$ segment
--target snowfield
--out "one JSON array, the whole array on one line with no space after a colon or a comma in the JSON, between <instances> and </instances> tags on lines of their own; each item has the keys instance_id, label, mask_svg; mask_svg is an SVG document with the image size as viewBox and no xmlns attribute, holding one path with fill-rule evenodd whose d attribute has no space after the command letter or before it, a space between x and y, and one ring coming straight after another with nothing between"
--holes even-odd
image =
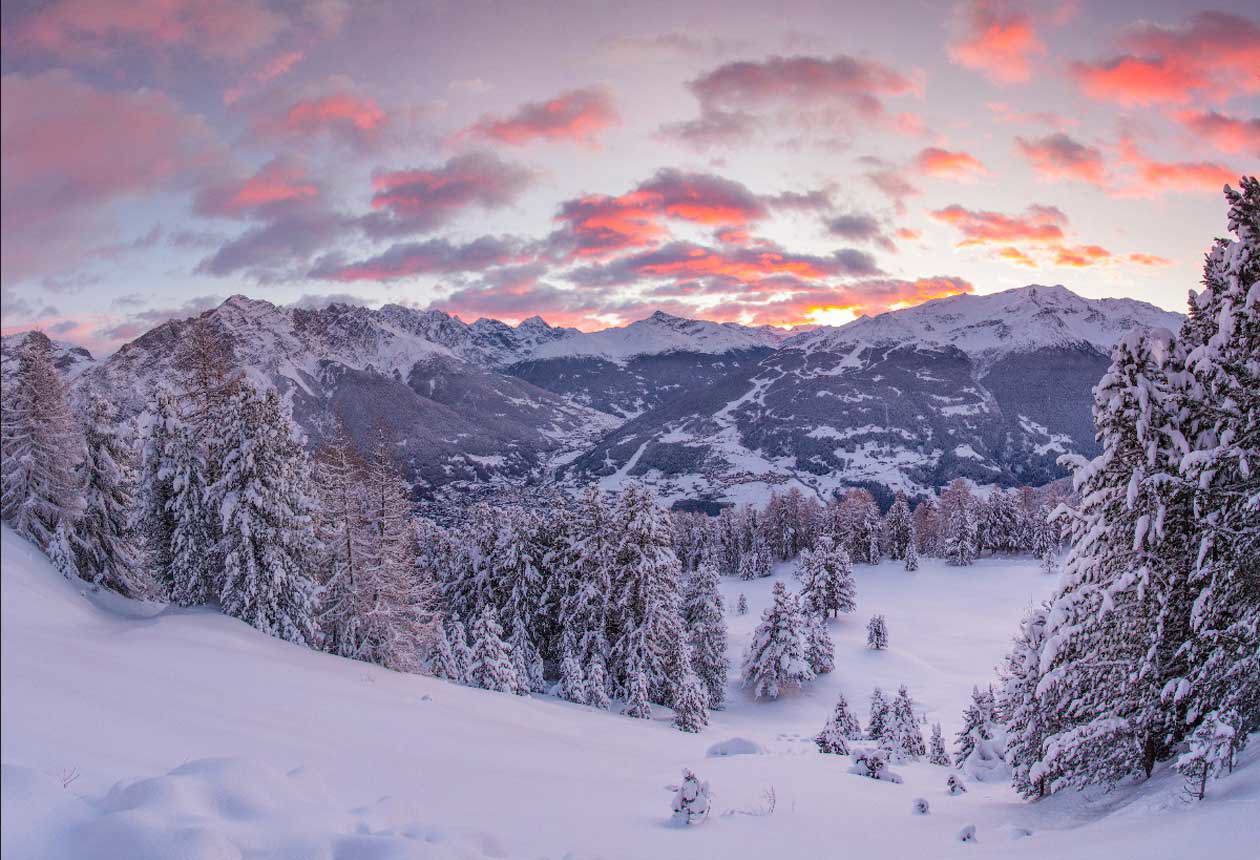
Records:
<instances>
[{"instance_id":1,"label":"snowfield","mask_svg":"<svg viewBox=\"0 0 1260 860\"><path fill-rule=\"evenodd\" d=\"M1235 774L1210 784L1207 800L1191 806L1180 798L1181 779L1162 765L1145 785L1089 795L1064 794L1036 804L1021 803L1005 782L970 783L966 795L946 794L947 769L922 763L897 764L905 784L877 782L847 773L850 758L819 755L812 741L842 690L864 722L871 688L908 684L918 711L941 724L951 742L973 683L988 683L1025 606L1046 596L1054 585L1031 560L984 559L963 571L928 558L914 575L894 563L855 567L859 611L832 624L837 670L778 702L754 702L736 688L738 661L776 579L792 579L792 565L781 565L772 579L724 582L733 663L731 701L698 736L674 731L663 708L653 721L637 721L544 697L520 698L393 672L284 644L210 609L178 610L89 593L60 577L35 548L2 529L2 850L5 858L373 858L844 858L1254 858L1260 827L1260 739L1254 739ZM671 826L669 800L685 766L712 784L714 810L700 827ZM865 622L875 612L886 615L891 647L879 653L865 649ZM741 591L751 604L747 616L733 615ZM915 798L928 800L930 814L914 815ZM975 825L974 843L957 838L967 825Z\"/></svg>"}]
</instances>

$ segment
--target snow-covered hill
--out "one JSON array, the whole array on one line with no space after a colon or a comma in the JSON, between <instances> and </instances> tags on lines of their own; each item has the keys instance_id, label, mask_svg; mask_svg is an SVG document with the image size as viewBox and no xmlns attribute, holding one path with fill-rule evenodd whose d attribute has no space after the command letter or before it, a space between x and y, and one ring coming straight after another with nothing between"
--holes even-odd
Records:
<instances>
[{"instance_id":1,"label":"snow-covered hill","mask_svg":"<svg viewBox=\"0 0 1260 860\"><path fill-rule=\"evenodd\" d=\"M1123 336L1134 329L1166 328L1176 331L1182 316L1134 299L1086 299L1061 285L1031 285L986 295L964 294L937 299L909 308L861 318L843 326L820 328L785 341L785 347L807 351L851 351L854 347L909 344L953 346L987 364L1008 354L1051 348L1091 347L1106 352Z\"/></svg>"},{"instance_id":2,"label":"snow-covered hill","mask_svg":"<svg viewBox=\"0 0 1260 860\"><path fill-rule=\"evenodd\" d=\"M49 339L41 332L22 332L0 337L0 377L7 380L12 373L16 372L18 361L18 352L30 337L41 337L49 342L55 366L70 380L74 380L82 373L96 364L96 360L87 349L75 345Z\"/></svg>"},{"instance_id":3,"label":"snow-covered hill","mask_svg":"<svg viewBox=\"0 0 1260 860\"><path fill-rule=\"evenodd\" d=\"M954 735L971 685L989 680L1022 608L1053 587L1031 562L987 559L961 573L928 560L914 576L894 564L857 568L859 614L833 624L837 669L803 692L772 703L752 701L732 687L730 703L699 736L673 731L663 709L650 721L633 720L544 697L520 698L397 673L284 644L209 609L168 609L80 591L5 526L0 617L0 850L4 857L62 860L256 857L340 860L567 857L584 860L798 857L950 857L1107 860L1123 857L1235 860L1254 856L1254 822L1260 810L1260 743L1252 742L1235 774L1210 785L1207 801L1191 806L1180 800L1180 780L1162 767L1150 782L1091 798L1067 793L1035 805L1019 802L1004 782L974 783L957 798L945 793L946 769L922 763L898 765L904 785L875 782L847 773L847 758L817 755L812 740L841 690L862 719L871 687L908 684L920 713ZM684 766L713 783L714 814L698 828L669 827L669 791ZM753 611L731 617L731 658L737 658L784 567L774 579L722 584L728 607L743 590ZM887 616L891 648L875 653L863 648L862 627L873 611ZM765 750L763 754L707 757L711 744L743 736ZM977 841L963 846L955 836L966 824L976 825ZM765 790L773 789L777 803L769 815L740 814L764 809ZM930 815L911 814L915 797L928 799Z\"/></svg>"}]
</instances>

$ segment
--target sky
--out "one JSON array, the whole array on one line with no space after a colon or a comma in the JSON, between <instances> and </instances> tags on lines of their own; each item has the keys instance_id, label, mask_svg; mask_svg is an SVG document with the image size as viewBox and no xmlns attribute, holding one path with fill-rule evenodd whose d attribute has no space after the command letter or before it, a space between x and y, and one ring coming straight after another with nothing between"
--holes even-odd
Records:
<instances>
[{"instance_id":1,"label":"sky","mask_svg":"<svg viewBox=\"0 0 1260 860\"><path fill-rule=\"evenodd\" d=\"M1179 3L1146 0L794 2L430 2L315 0L6 0L0 20L3 331L41 327L53 337L107 352L167 319L193 315L238 292L279 304L394 303L514 322L533 316L591 331L655 312L751 324L834 324L952 294L1060 283L1087 297L1124 296L1181 311L1211 240L1225 230L1221 187L1260 166L1260 16L1251 2Z\"/></svg>"}]
</instances>

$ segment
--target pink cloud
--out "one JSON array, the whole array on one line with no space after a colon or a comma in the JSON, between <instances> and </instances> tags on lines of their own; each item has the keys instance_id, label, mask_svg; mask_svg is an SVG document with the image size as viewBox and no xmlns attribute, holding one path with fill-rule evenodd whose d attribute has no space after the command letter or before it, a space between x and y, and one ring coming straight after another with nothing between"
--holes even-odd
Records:
<instances>
[{"instance_id":1,"label":"pink cloud","mask_svg":"<svg viewBox=\"0 0 1260 860\"><path fill-rule=\"evenodd\" d=\"M1211 111L1203 112L1183 111L1176 114L1176 120L1188 131L1197 137L1209 139L1220 151L1231 153L1246 153L1260 157L1260 118L1242 119Z\"/></svg>"},{"instance_id":2,"label":"pink cloud","mask_svg":"<svg viewBox=\"0 0 1260 860\"><path fill-rule=\"evenodd\" d=\"M308 135L326 132L339 137L360 141L367 141L374 137L388 121L386 113L373 99L344 92L294 102L286 111L283 117L273 126L292 136Z\"/></svg>"},{"instance_id":3,"label":"pink cloud","mask_svg":"<svg viewBox=\"0 0 1260 860\"><path fill-rule=\"evenodd\" d=\"M244 82L225 91L223 97L224 104L230 106L234 104L258 87L286 74L305 57L302 51L288 51L274 57L262 65Z\"/></svg>"},{"instance_id":4,"label":"pink cloud","mask_svg":"<svg viewBox=\"0 0 1260 860\"><path fill-rule=\"evenodd\" d=\"M565 141L594 144L600 133L621 122L610 93L601 87L567 91L547 101L524 104L508 117L484 117L459 136L472 136L518 146L540 140L553 141Z\"/></svg>"},{"instance_id":5,"label":"pink cloud","mask_svg":"<svg viewBox=\"0 0 1260 860\"><path fill-rule=\"evenodd\" d=\"M1123 140L1119 147L1119 162L1133 173L1132 182L1116 191L1118 196L1130 196L1147 197L1167 192L1204 192L1219 193L1225 184L1236 182L1240 174L1228 166L1212 161L1178 162L1163 161L1149 157L1140 150L1132 140Z\"/></svg>"},{"instance_id":6,"label":"pink cloud","mask_svg":"<svg viewBox=\"0 0 1260 860\"><path fill-rule=\"evenodd\" d=\"M1218 100L1260 91L1260 25L1248 18L1223 12L1206 11L1195 14L1180 26L1170 27L1149 23L1135 25L1124 33L1119 41L1120 54L1105 61L1073 64L1071 71L1087 94L1096 99L1128 105L1185 104L1201 97Z\"/></svg>"},{"instance_id":7,"label":"pink cloud","mask_svg":"<svg viewBox=\"0 0 1260 860\"><path fill-rule=\"evenodd\" d=\"M217 184L201 191L195 202L195 210L201 215L238 218L272 214L286 207L314 202L321 194L320 186L309 177L304 162L293 157L278 157L263 165L253 176Z\"/></svg>"},{"instance_id":8,"label":"pink cloud","mask_svg":"<svg viewBox=\"0 0 1260 860\"><path fill-rule=\"evenodd\" d=\"M987 174L988 170L980 161L970 154L960 151L951 151L936 147L929 147L920 151L914 162L916 168L922 173L939 178L953 179L960 181L970 181Z\"/></svg>"},{"instance_id":9,"label":"pink cloud","mask_svg":"<svg viewBox=\"0 0 1260 860\"><path fill-rule=\"evenodd\" d=\"M1001 0L970 0L958 9L960 34L948 47L950 59L961 65L981 72L999 84L1024 83L1030 78L1032 57L1045 54L1046 48L1036 33L1031 17Z\"/></svg>"},{"instance_id":10,"label":"pink cloud","mask_svg":"<svg viewBox=\"0 0 1260 860\"><path fill-rule=\"evenodd\" d=\"M217 60L241 60L272 44L290 25L290 20L258 0L55 0L12 26L12 43L22 48L33 49L71 61L97 61L113 56L120 41L130 41L148 48L191 50Z\"/></svg>"},{"instance_id":11,"label":"pink cloud","mask_svg":"<svg viewBox=\"0 0 1260 860\"><path fill-rule=\"evenodd\" d=\"M1082 181L1101 187L1105 184L1103 156L1100 150L1080 143L1064 133L1058 133L1036 139L1016 138L1016 145L1042 178L1053 180L1066 179Z\"/></svg>"},{"instance_id":12,"label":"pink cloud","mask_svg":"<svg viewBox=\"0 0 1260 860\"><path fill-rule=\"evenodd\" d=\"M955 227L961 234L960 247L987 244L1004 244L1017 241L1057 242L1063 239L1068 219L1065 213L1053 206L1032 205L1019 215L1009 215L991 211L971 210L956 204L929 213L932 218Z\"/></svg>"},{"instance_id":13,"label":"pink cloud","mask_svg":"<svg viewBox=\"0 0 1260 860\"><path fill-rule=\"evenodd\" d=\"M881 63L840 55L828 60L810 56L772 57L764 61L742 61L722 65L688 84L705 109L718 109L768 107L777 105L818 106L839 102L853 107L865 116L876 116L882 112L881 96L894 96L919 92L921 88L911 77Z\"/></svg>"}]
</instances>

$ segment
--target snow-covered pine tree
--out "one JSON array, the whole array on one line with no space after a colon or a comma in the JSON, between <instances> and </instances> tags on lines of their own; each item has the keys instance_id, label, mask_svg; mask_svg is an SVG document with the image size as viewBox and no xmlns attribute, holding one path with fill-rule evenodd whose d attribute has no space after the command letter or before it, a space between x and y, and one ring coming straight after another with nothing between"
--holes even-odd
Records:
<instances>
[{"instance_id":1,"label":"snow-covered pine tree","mask_svg":"<svg viewBox=\"0 0 1260 860\"><path fill-rule=\"evenodd\" d=\"M867 629L867 647L876 650L881 650L887 647L888 643L888 634L885 620L883 614L878 614L873 616L868 622Z\"/></svg>"},{"instance_id":2,"label":"snow-covered pine tree","mask_svg":"<svg viewBox=\"0 0 1260 860\"><path fill-rule=\"evenodd\" d=\"M143 598L154 595L154 586L142 565L134 526L138 516L137 475L132 448L119 434L116 409L104 397L94 396L89 401L86 418L86 457L83 468L85 507L78 529L77 562L81 575L87 580L128 597Z\"/></svg>"},{"instance_id":3,"label":"snow-covered pine tree","mask_svg":"<svg viewBox=\"0 0 1260 860\"><path fill-rule=\"evenodd\" d=\"M933 723L929 745L928 760L930 764L941 766L950 766L951 762L946 748L942 729L940 723Z\"/></svg>"},{"instance_id":4,"label":"snow-covered pine tree","mask_svg":"<svg viewBox=\"0 0 1260 860\"><path fill-rule=\"evenodd\" d=\"M463 672L450 641L450 637L446 624L440 624L436 626L435 639L429 656L428 673L434 677L459 682L465 681Z\"/></svg>"},{"instance_id":5,"label":"snow-covered pine tree","mask_svg":"<svg viewBox=\"0 0 1260 860\"><path fill-rule=\"evenodd\" d=\"M611 529L612 514L607 500L596 486L590 486L579 501L554 578L564 580L556 586L563 592L558 601L558 628L573 635L576 643L575 658L588 667L597 652L601 663L606 657L614 544Z\"/></svg>"},{"instance_id":6,"label":"snow-covered pine tree","mask_svg":"<svg viewBox=\"0 0 1260 860\"><path fill-rule=\"evenodd\" d=\"M814 549L801 553L800 567L802 586L801 600L804 608L811 612L824 616L828 614L836 618L841 611L847 613L856 610L855 593L856 589L848 552L843 544L835 542L831 537L824 535L817 538Z\"/></svg>"},{"instance_id":7,"label":"snow-covered pine tree","mask_svg":"<svg viewBox=\"0 0 1260 860\"><path fill-rule=\"evenodd\" d=\"M1184 412L1181 475L1192 495L1192 527L1181 531L1195 542L1190 582L1194 593L1189 636L1179 655L1185 668L1168 684L1167 697L1185 710L1189 725L1214 711L1237 711L1239 737L1260 728L1260 613L1260 592L1254 573L1260 569L1260 454L1260 182L1254 175L1243 177L1237 190L1227 187L1228 227L1235 239L1218 239L1206 257L1202 292L1192 298L1189 316L1182 328L1188 378L1179 393Z\"/></svg>"},{"instance_id":8,"label":"snow-covered pine tree","mask_svg":"<svg viewBox=\"0 0 1260 860\"><path fill-rule=\"evenodd\" d=\"M469 680L473 684L484 689L500 692L515 693L518 689L518 674L509 648L503 638L503 631L492 606L486 604L472 625L473 657L469 673Z\"/></svg>"},{"instance_id":9,"label":"snow-covered pine tree","mask_svg":"<svg viewBox=\"0 0 1260 860\"><path fill-rule=\"evenodd\" d=\"M678 686L691 668L686 661L675 659L679 648L686 644L680 612L680 587L681 567L671 547L667 520L650 493L638 483L631 483L623 490L614 514L615 544L612 563L612 600L609 608L611 648L608 667L618 688L626 689L633 671L642 671L649 685L649 697L663 704L671 704Z\"/></svg>"},{"instance_id":10,"label":"snow-covered pine tree","mask_svg":"<svg viewBox=\"0 0 1260 860\"><path fill-rule=\"evenodd\" d=\"M857 488L847 491L841 500L835 516L837 531L831 535L839 542L845 545L853 561L874 564L879 562L881 555L880 542L882 531L882 524L878 506L868 490Z\"/></svg>"},{"instance_id":11,"label":"snow-covered pine tree","mask_svg":"<svg viewBox=\"0 0 1260 860\"><path fill-rule=\"evenodd\" d=\"M182 387L186 408L184 412L187 419L207 432L212 431L220 411L234 393L241 377L234 358L232 345L227 335L208 312L192 320L180 331L174 355L173 367Z\"/></svg>"},{"instance_id":12,"label":"snow-covered pine tree","mask_svg":"<svg viewBox=\"0 0 1260 860\"><path fill-rule=\"evenodd\" d=\"M527 695L531 692L541 693L546 691L542 659L538 649L531 640L524 622L520 618L514 619L508 641L518 678L517 693L521 695Z\"/></svg>"},{"instance_id":13,"label":"snow-covered pine tree","mask_svg":"<svg viewBox=\"0 0 1260 860\"><path fill-rule=\"evenodd\" d=\"M1010 493L996 488L981 508L980 522L978 528L978 542L979 546L992 552L1017 552L1021 550L1023 527L1014 493Z\"/></svg>"},{"instance_id":14,"label":"snow-covered pine tree","mask_svg":"<svg viewBox=\"0 0 1260 860\"><path fill-rule=\"evenodd\" d=\"M165 445L160 455L158 481L170 491L166 504L171 524L169 549L163 554L169 559L169 570L160 575L161 580L170 582L172 601L183 606L200 605L219 595L223 579L220 511L211 495L211 488L206 482L210 471L207 463L206 446L201 442L199 430L177 414L164 435ZM227 431L225 422L218 429Z\"/></svg>"},{"instance_id":15,"label":"snow-covered pine tree","mask_svg":"<svg viewBox=\"0 0 1260 860\"><path fill-rule=\"evenodd\" d=\"M675 698L673 725L681 731L691 733L700 732L708 723L707 709L708 705L706 688L703 682L694 674L688 674L684 679Z\"/></svg>"},{"instance_id":16,"label":"snow-covered pine tree","mask_svg":"<svg viewBox=\"0 0 1260 860\"><path fill-rule=\"evenodd\" d=\"M884 737L888 747L899 759L916 759L926 755L927 751L918 722L913 711L913 705L906 686L902 684L890 708L889 730Z\"/></svg>"},{"instance_id":17,"label":"snow-covered pine tree","mask_svg":"<svg viewBox=\"0 0 1260 860\"><path fill-rule=\"evenodd\" d=\"M821 754L849 755L848 741L860 737L860 728L856 719L849 711L845 697L841 694L831 715L821 732L814 738Z\"/></svg>"},{"instance_id":18,"label":"snow-covered pine tree","mask_svg":"<svg viewBox=\"0 0 1260 860\"><path fill-rule=\"evenodd\" d=\"M567 652L561 661L560 679L555 692L561 699L578 704L587 704L590 698L585 676L577 659L571 652Z\"/></svg>"},{"instance_id":19,"label":"snow-covered pine tree","mask_svg":"<svg viewBox=\"0 0 1260 860\"><path fill-rule=\"evenodd\" d=\"M917 548L917 537L915 539L912 526L912 538L907 545L904 558L904 568L906 572L916 572L919 568L919 554Z\"/></svg>"},{"instance_id":20,"label":"snow-covered pine tree","mask_svg":"<svg viewBox=\"0 0 1260 860\"><path fill-rule=\"evenodd\" d=\"M677 787L672 801L673 821L681 825L695 825L703 822L708 815L711 803L709 782L700 781L692 771L683 768L683 782Z\"/></svg>"},{"instance_id":21,"label":"snow-covered pine tree","mask_svg":"<svg viewBox=\"0 0 1260 860\"><path fill-rule=\"evenodd\" d=\"M883 520L882 529L885 552L891 559L902 560L906 557L907 549L914 541L912 514L904 492L898 491L893 502Z\"/></svg>"},{"instance_id":22,"label":"snow-covered pine tree","mask_svg":"<svg viewBox=\"0 0 1260 860\"><path fill-rule=\"evenodd\" d=\"M66 519L62 519L57 525L46 549L46 554L53 568L69 579L74 580L82 577L76 559L77 555L71 535L71 531Z\"/></svg>"},{"instance_id":23,"label":"snow-covered pine tree","mask_svg":"<svg viewBox=\"0 0 1260 860\"><path fill-rule=\"evenodd\" d=\"M622 714L632 718L645 719L652 719L652 709L649 697L649 683L646 672L639 667L635 666L630 670L626 690L626 703L622 710Z\"/></svg>"},{"instance_id":24,"label":"snow-covered pine tree","mask_svg":"<svg viewBox=\"0 0 1260 860\"><path fill-rule=\"evenodd\" d=\"M726 652L727 646L727 633L722 600L719 589L719 575L716 565L707 558L702 560L689 580L683 610L689 637L691 664L693 670L704 685L709 708L720 708L724 701L728 672Z\"/></svg>"},{"instance_id":25,"label":"snow-covered pine tree","mask_svg":"<svg viewBox=\"0 0 1260 860\"><path fill-rule=\"evenodd\" d=\"M451 619L449 626L449 632L448 636L461 683L468 683L470 679L472 666L474 661L474 652L469 643L468 631L463 623L457 619Z\"/></svg>"},{"instance_id":26,"label":"snow-covered pine tree","mask_svg":"<svg viewBox=\"0 0 1260 860\"><path fill-rule=\"evenodd\" d=\"M972 700L964 711L963 724L955 739L954 765L961 768L977 748L990 744L993 738L993 722L992 703L989 697L977 687L973 687Z\"/></svg>"},{"instance_id":27,"label":"snow-covered pine tree","mask_svg":"<svg viewBox=\"0 0 1260 860\"><path fill-rule=\"evenodd\" d=\"M776 582L772 588L773 605L764 611L744 659L742 670L743 686L753 688L755 697L776 699L785 688L800 685L813 679L815 674L809 665L807 650L808 632L795 595L788 591L782 582Z\"/></svg>"},{"instance_id":28,"label":"snow-covered pine tree","mask_svg":"<svg viewBox=\"0 0 1260 860\"><path fill-rule=\"evenodd\" d=\"M1041 678L1041 653L1044 642L1048 607L1044 604L1028 612L1021 624L1020 630L1002 669L997 706L1007 726L1006 761L1012 772L1013 787L1025 798L1045 796L1046 786L1044 778L1034 779L1030 775L1033 767L1042 756L1044 740L1052 723L1053 715L1045 711L1037 697L1037 688Z\"/></svg>"},{"instance_id":29,"label":"snow-covered pine tree","mask_svg":"<svg viewBox=\"0 0 1260 860\"><path fill-rule=\"evenodd\" d=\"M737 600L736 609L736 615L744 615L748 613L749 609L746 594L740 593Z\"/></svg>"},{"instance_id":30,"label":"snow-covered pine tree","mask_svg":"<svg viewBox=\"0 0 1260 860\"><path fill-rule=\"evenodd\" d=\"M211 510L218 518L221 536L220 553L224 567L219 598L224 611L266 633L299 644L314 646L317 642L317 588L314 577L318 548L312 515L317 501L309 461L278 395L273 389L261 395L244 383L229 396L219 415L220 424L211 444L212 455L221 465L219 480L210 488Z\"/></svg>"},{"instance_id":31,"label":"snow-covered pine tree","mask_svg":"<svg viewBox=\"0 0 1260 860\"><path fill-rule=\"evenodd\" d=\"M1233 753L1236 742L1237 729L1216 711L1205 716L1188 739L1188 750L1178 758L1175 767L1186 780L1186 793L1194 799L1201 800L1205 797L1208 778L1218 777L1228 770L1232 770Z\"/></svg>"},{"instance_id":32,"label":"snow-covered pine tree","mask_svg":"<svg viewBox=\"0 0 1260 860\"><path fill-rule=\"evenodd\" d=\"M315 513L316 535L323 551L321 576L323 587L320 603L320 624L322 647L331 653L352 658L359 656L363 638L361 629L365 614L362 600L365 595L363 566L368 555L367 493L365 483L366 464L340 421L337 430L318 451L315 459L316 483L319 500ZM440 651L452 647L445 630L440 632L431 672L436 676L462 682L456 663L444 664L448 655L454 661L454 652L444 656Z\"/></svg>"},{"instance_id":33,"label":"snow-covered pine tree","mask_svg":"<svg viewBox=\"0 0 1260 860\"><path fill-rule=\"evenodd\" d=\"M1178 411L1171 395L1176 379L1179 348L1166 332L1130 333L1115 346L1109 370L1095 388L1094 416L1103 453L1089 462L1074 457L1074 484L1082 499L1070 522L1073 541L1059 591L1053 599L1042 654L1038 697L1043 710L1056 716L1056 729L1045 737L1042 757L1030 769L1031 778L1053 791L1061 787L1115 782L1136 771L1148 773L1182 733L1183 718L1176 703L1160 695L1180 670L1176 653L1187 637L1193 599L1184 573L1192 564L1190 497L1170 476L1181 459L1169 441L1168 428L1176 428Z\"/></svg>"},{"instance_id":34,"label":"snow-covered pine tree","mask_svg":"<svg viewBox=\"0 0 1260 860\"><path fill-rule=\"evenodd\" d=\"M939 508L933 500L925 499L915 506L912 516L920 556L937 557L943 556L943 537L941 533L941 525Z\"/></svg>"},{"instance_id":35,"label":"snow-covered pine tree","mask_svg":"<svg viewBox=\"0 0 1260 860\"><path fill-rule=\"evenodd\" d=\"M586 670L586 689L588 697L587 703L592 707L602 710L609 710L611 704L607 688L607 681L603 657L596 653L591 659Z\"/></svg>"},{"instance_id":36,"label":"snow-covered pine tree","mask_svg":"<svg viewBox=\"0 0 1260 860\"><path fill-rule=\"evenodd\" d=\"M0 512L17 533L47 551L61 522L65 521L72 546L76 545L77 526L84 509L82 486L75 470L83 455L83 440L68 403L66 384L53 363L51 342L40 332L28 332L18 352L18 367L3 399L3 421L0 426Z\"/></svg>"},{"instance_id":37,"label":"snow-covered pine tree","mask_svg":"<svg viewBox=\"0 0 1260 860\"><path fill-rule=\"evenodd\" d=\"M827 622L826 617L809 612L802 612L803 621L806 626L806 659L815 675L830 673L834 668L834 645L827 628Z\"/></svg>"},{"instance_id":38,"label":"snow-covered pine tree","mask_svg":"<svg viewBox=\"0 0 1260 860\"><path fill-rule=\"evenodd\" d=\"M770 550L759 533L754 538L751 546L740 558L738 575L741 580L748 580L769 577L772 572L772 567Z\"/></svg>"},{"instance_id":39,"label":"snow-covered pine tree","mask_svg":"<svg viewBox=\"0 0 1260 860\"><path fill-rule=\"evenodd\" d=\"M890 728L890 707L880 687L875 687L870 698L868 726L866 733L867 740L881 741Z\"/></svg>"},{"instance_id":40,"label":"snow-covered pine tree","mask_svg":"<svg viewBox=\"0 0 1260 860\"><path fill-rule=\"evenodd\" d=\"M958 486L957 501L947 507L943 501L942 508L949 512L943 522L944 538L942 552L948 563L955 566L968 566L974 563L979 549L979 532L977 520L977 504L971 496L968 486L959 479L954 482L947 494Z\"/></svg>"}]
</instances>

